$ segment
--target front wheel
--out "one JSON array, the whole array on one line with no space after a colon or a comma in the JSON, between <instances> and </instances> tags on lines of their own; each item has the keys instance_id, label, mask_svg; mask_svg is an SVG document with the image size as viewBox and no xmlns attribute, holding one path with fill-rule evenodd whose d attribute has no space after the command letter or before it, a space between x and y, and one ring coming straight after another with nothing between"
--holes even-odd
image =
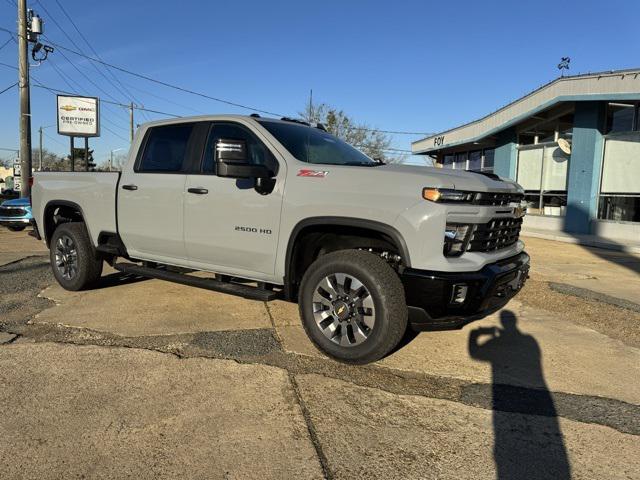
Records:
<instances>
[{"instance_id":1,"label":"front wheel","mask_svg":"<svg viewBox=\"0 0 640 480\"><path fill-rule=\"evenodd\" d=\"M373 362L385 356L397 346L406 331L408 314L403 287L397 274L383 259L372 253L355 250L344 250L321 256L308 269L303 277L299 293L299 307L303 325L308 336L319 349L334 359L347 363L362 364Z\"/></svg>"},{"instance_id":2,"label":"front wheel","mask_svg":"<svg viewBox=\"0 0 640 480\"><path fill-rule=\"evenodd\" d=\"M75 291L84 289L93 286L100 278L103 266L103 261L95 256L89 236L83 223L73 222L60 225L54 232L50 244L50 259L54 275L59 284L67 290Z\"/></svg>"},{"instance_id":3,"label":"front wheel","mask_svg":"<svg viewBox=\"0 0 640 480\"><path fill-rule=\"evenodd\" d=\"M25 226L8 226L10 227L6 227L11 231L16 232L22 231L27 227Z\"/></svg>"}]
</instances>

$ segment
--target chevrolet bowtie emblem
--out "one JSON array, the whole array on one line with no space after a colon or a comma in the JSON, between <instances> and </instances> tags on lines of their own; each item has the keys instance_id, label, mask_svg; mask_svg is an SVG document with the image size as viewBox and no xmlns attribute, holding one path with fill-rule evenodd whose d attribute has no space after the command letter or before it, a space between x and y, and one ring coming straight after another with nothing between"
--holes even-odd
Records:
<instances>
[{"instance_id":1,"label":"chevrolet bowtie emblem","mask_svg":"<svg viewBox=\"0 0 640 480\"><path fill-rule=\"evenodd\" d=\"M75 109L78 108L70 105L69 105L64 105L59 108L68 112L69 111L77 110Z\"/></svg>"}]
</instances>

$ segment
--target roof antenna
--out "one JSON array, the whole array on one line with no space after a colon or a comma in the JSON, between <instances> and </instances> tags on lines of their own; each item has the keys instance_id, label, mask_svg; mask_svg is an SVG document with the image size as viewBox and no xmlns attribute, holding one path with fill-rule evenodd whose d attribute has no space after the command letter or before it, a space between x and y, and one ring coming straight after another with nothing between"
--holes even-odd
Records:
<instances>
[{"instance_id":1,"label":"roof antenna","mask_svg":"<svg viewBox=\"0 0 640 480\"><path fill-rule=\"evenodd\" d=\"M570 66L569 65L571 60L570 57L562 57L561 62L557 65L558 71L559 69L561 73L561 77L564 77L564 70L569 70Z\"/></svg>"}]
</instances>

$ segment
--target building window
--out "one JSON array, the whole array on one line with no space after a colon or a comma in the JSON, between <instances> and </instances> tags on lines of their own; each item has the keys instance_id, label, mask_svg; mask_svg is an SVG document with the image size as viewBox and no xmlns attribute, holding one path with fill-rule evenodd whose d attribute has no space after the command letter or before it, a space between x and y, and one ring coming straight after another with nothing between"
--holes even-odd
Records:
<instances>
[{"instance_id":1,"label":"building window","mask_svg":"<svg viewBox=\"0 0 640 480\"><path fill-rule=\"evenodd\" d=\"M467 166L467 154L468 153L465 152L461 153L457 153L455 159L454 168L460 170L465 170Z\"/></svg>"},{"instance_id":2,"label":"building window","mask_svg":"<svg viewBox=\"0 0 640 480\"><path fill-rule=\"evenodd\" d=\"M481 171L482 167L482 153L479 149L478 151L473 151L469 153L468 164L468 170L473 171Z\"/></svg>"},{"instance_id":3,"label":"building window","mask_svg":"<svg viewBox=\"0 0 640 480\"><path fill-rule=\"evenodd\" d=\"M546 145L535 148L520 149L518 159L517 181L523 188L530 213L540 215L565 216L567 193L567 178L569 158L557 145Z\"/></svg>"},{"instance_id":4,"label":"building window","mask_svg":"<svg viewBox=\"0 0 640 480\"><path fill-rule=\"evenodd\" d=\"M488 172L492 173L494 170L494 163L495 149L485 149L483 152L483 157L482 172Z\"/></svg>"},{"instance_id":5,"label":"building window","mask_svg":"<svg viewBox=\"0 0 640 480\"><path fill-rule=\"evenodd\" d=\"M638 114L638 104L630 103L608 103L607 108L606 133L627 132L639 129L637 120Z\"/></svg>"},{"instance_id":6,"label":"building window","mask_svg":"<svg viewBox=\"0 0 640 480\"><path fill-rule=\"evenodd\" d=\"M443 168L453 168L454 160L454 155L448 154L450 155L444 155L442 164Z\"/></svg>"},{"instance_id":7,"label":"building window","mask_svg":"<svg viewBox=\"0 0 640 480\"><path fill-rule=\"evenodd\" d=\"M630 132L606 139L604 156L603 160L602 177L599 201L598 218L606 220L640 222L640 133Z\"/></svg>"},{"instance_id":8,"label":"building window","mask_svg":"<svg viewBox=\"0 0 640 480\"><path fill-rule=\"evenodd\" d=\"M461 152L454 154L447 154L442 157L442 162L441 164L443 168L454 168L458 170L463 170L489 172L493 172L494 168L494 155L495 151L492 147L491 149L479 150L468 152Z\"/></svg>"}]
</instances>

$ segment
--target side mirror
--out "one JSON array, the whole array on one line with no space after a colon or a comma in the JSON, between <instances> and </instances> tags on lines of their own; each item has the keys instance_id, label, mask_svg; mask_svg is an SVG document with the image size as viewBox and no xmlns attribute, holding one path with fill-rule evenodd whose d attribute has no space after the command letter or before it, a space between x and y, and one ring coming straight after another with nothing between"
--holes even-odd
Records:
<instances>
[{"instance_id":1,"label":"side mirror","mask_svg":"<svg viewBox=\"0 0 640 480\"><path fill-rule=\"evenodd\" d=\"M241 139L221 139L216 142L215 157L217 168L217 175L221 177L240 178L254 178L258 179L271 177L269 170L265 165L254 165L250 163L248 158L246 141Z\"/></svg>"}]
</instances>

